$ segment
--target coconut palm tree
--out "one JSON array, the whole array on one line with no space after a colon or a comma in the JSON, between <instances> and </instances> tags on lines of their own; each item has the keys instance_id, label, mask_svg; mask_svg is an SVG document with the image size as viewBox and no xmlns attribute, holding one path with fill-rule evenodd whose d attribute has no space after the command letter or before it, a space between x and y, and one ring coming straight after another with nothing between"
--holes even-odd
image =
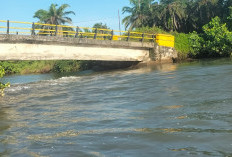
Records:
<instances>
[{"instance_id":1,"label":"coconut palm tree","mask_svg":"<svg viewBox=\"0 0 232 157\"><path fill-rule=\"evenodd\" d=\"M130 27L129 28L129 30L132 30L133 28L140 27L148 25L149 20L152 10L152 4L153 0L130 0L130 5L131 3L132 7L124 6L122 10L123 14L126 13L130 14L129 15L125 17L122 21L126 28Z\"/></svg>"},{"instance_id":2,"label":"coconut palm tree","mask_svg":"<svg viewBox=\"0 0 232 157\"><path fill-rule=\"evenodd\" d=\"M161 3L161 7L163 8L160 14L162 23L162 27L166 30L171 31L183 31L185 26L186 14L186 3L184 1L180 1L179 0L169 3L169 1L165 1L165 4Z\"/></svg>"},{"instance_id":3,"label":"coconut palm tree","mask_svg":"<svg viewBox=\"0 0 232 157\"><path fill-rule=\"evenodd\" d=\"M193 31L202 32L202 27L209 22L216 16L221 17L222 21L230 25L232 25L232 0L157 0L130 0L131 6L124 7L122 11L128 14L123 20L125 27L131 29L140 27L147 26L151 27L156 26L166 30L167 31L175 31L188 33ZM232 31L232 26L228 28Z\"/></svg>"},{"instance_id":4,"label":"coconut palm tree","mask_svg":"<svg viewBox=\"0 0 232 157\"><path fill-rule=\"evenodd\" d=\"M55 25L62 25L67 23L71 24L72 23L72 19L67 16L71 14L75 15L76 14L72 11L66 11L65 12L66 8L71 7L67 4L64 4L57 8L59 6L56 4L51 4L51 7L50 5L49 10L39 9L41 10L36 11L33 17L36 18L38 18L40 23L50 24ZM61 26L58 30L62 30Z\"/></svg>"},{"instance_id":5,"label":"coconut palm tree","mask_svg":"<svg viewBox=\"0 0 232 157\"><path fill-rule=\"evenodd\" d=\"M35 12L34 18L38 18L40 21L41 22L48 24L52 24L61 25L67 23L72 23L72 19L67 16L71 14L75 15L76 14L72 11L65 11L66 8L71 7L67 4L64 4L57 8L58 5L56 4L51 4L49 10L47 10L41 9Z\"/></svg>"}]
</instances>

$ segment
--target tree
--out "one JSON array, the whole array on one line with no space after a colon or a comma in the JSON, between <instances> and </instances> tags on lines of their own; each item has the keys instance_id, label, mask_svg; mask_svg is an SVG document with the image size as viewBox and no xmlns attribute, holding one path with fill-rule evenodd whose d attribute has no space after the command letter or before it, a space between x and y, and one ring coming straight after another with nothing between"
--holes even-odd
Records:
<instances>
[{"instance_id":1,"label":"tree","mask_svg":"<svg viewBox=\"0 0 232 157\"><path fill-rule=\"evenodd\" d=\"M184 32L186 17L186 1L181 1L179 0L172 2L169 0L167 1L163 1L165 2L161 3L161 7L163 4L163 9L161 13L161 19L162 23L161 25L165 30L169 31L173 31Z\"/></svg>"},{"instance_id":2,"label":"tree","mask_svg":"<svg viewBox=\"0 0 232 157\"><path fill-rule=\"evenodd\" d=\"M71 7L67 4L64 4L57 8L58 5L56 4L51 4L49 10L45 10L41 9L35 12L34 18L38 18L40 21L40 22L48 24L60 25L68 23L72 23L72 19L67 16L71 14L75 15L76 14L72 11L65 11L66 8Z\"/></svg>"},{"instance_id":3,"label":"tree","mask_svg":"<svg viewBox=\"0 0 232 157\"><path fill-rule=\"evenodd\" d=\"M203 38L205 39L205 43L204 46L208 52L211 56L222 56L227 57L231 55L232 49L232 33L227 30L226 24L222 24L219 17L214 17L209 23L204 26L203 27L204 34Z\"/></svg>"},{"instance_id":4,"label":"tree","mask_svg":"<svg viewBox=\"0 0 232 157\"><path fill-rule=\"evenodd\" d=\"M110 29L107 25L100 22L101 23L95 23L93 27L94 28L101 29L105 29L109 30ZM108 34L111 32L103 30L99 30L98 32L102 34ZM94 29L93 31L95 31Z\"/></svg>"},{"instance_id":5,"label":"tree","mask_svg":"<svg viewBox=\"0 0 232 157\"><path fill-rule=\"evenodd\" d=\"M93 27L94 28L98 28L107 29L111 29L109 28L108 27L105 23L103 26L103 23L99 22L101 23L95 23Z\"/></svg>"},{"instance_id":6,"label":"tree","mask_svg":"<svg viewBox=\"0 0 232 157\"><path fill-rule=\"evenodd\" d=\"M223 22L230 23L228 24L232 25L232 14L231 12L232 0L162 0L158 1L152 0L130 0L131 6L127 6L122 9L123 13L129 14L122 21L126 28L128 28L131 30L135 28L146 27L151 27L155 26L163 29L167 31L174 31L187 33L195 31L199 33L203 33L202 27L211 21L211 19L217 16L221 18ZM230 31L232 30L232 26L228 26Z\"/></svg>"},{"instance_id":7,"label":"tree","mask_svg":"<svg viewBox=\"0 0 232 157\"><path fill-rule=\"evenodd\" d=\"M227 57L231 56L232 48L232 33L227 30L226 24L222 24L220 19L219 17L215 17L207 24L203 26L203 32L200 36L195 33L190 37L192 45L193 51L195 48L196 55L199 57Z\"/></svg>"},{"instance_id":8,"label":"tree","mask_svg":"<svg viewBox=\"0 0 232 157\"><path fill-rule=\"evenodd\" d=\"M105 24L104 24L100 22L101 23L95 23L93 27L93 28L97 28L96 29L91 31L94 32L97 30L97 33L100 34L105 34L102 36L105 40L108 36L109 39L111 35L107 35L112 33L110 32L112 31L109 31L110 28Z\"/></svg>"},{"instance_id":9,"label":"tree","mask_svg":"<svg viewBox=\"0 0 232 157\"><path fill-rule=\"evenodd\" d=\"M149 24L149 20L150 16L148 16L152 14L152 4L153 0L130 0L130 5L131 3L132 7L124 6L122 10L123 14L126 13L130 14L129 15L125 17L122 21L126 28L126 30L129 26L129 30L133 30L131 29L136 28L146 26Z\"/></svg>"},{"instance_id":10,"label":"tree","mask_svg":"<svg viewBox=\"0 0 232 157\"><path fill-rule=\"evenodd\" d=\"M37 18L38 18L40 23L50 24L55 25L63 25L67 23L71 24L72 23L72 19L69 17L67 16L72 14L74 15L76 14L72 11L64 11L69 7L71 7L67 4L64 4L59 7L58 6L57 4L51 4L49 10L45 10L41 9L35 12L34 16L32 17ZM50 27L47 29L54 29L54 27ZM59 27L58 30L62 30L63 29ZM47 27L46 25L45 27Z\"/></svg>"}]
</instances>

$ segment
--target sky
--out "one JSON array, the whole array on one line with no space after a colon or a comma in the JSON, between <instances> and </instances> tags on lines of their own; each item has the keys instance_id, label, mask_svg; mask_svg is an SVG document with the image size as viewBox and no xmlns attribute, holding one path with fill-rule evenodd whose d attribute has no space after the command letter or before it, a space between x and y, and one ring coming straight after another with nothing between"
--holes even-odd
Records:
<instances>
[{"instance_id":1,"label":"sky","mask_svg":"<svg viewBox=\"0 0 232 157\"><path fill-rule=\"evenodd\" d=\"M73 11L77 14L75 16L71 15L73 22L72 26L87 27L92 27L96 23L101 22L111 28L109 29L119 30L118 9L120 12L120 18L127 16L122 14L122 8L125 6L130 6L129 0L0 0L0 20L20 21L31 22L37 22L38 20L32 17L37 10L42 9L48 10L49 6L53 3L60 5L63 4L68 4L71 6L66 11ZM121 23L122 30L126 28L122 24Z\"/></svg>"}]
</instances>

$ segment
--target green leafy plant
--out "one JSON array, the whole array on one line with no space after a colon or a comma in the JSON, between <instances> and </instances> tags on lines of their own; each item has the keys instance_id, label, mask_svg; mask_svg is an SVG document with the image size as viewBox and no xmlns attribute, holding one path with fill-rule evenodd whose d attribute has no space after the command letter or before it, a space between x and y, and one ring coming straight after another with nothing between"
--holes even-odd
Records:
<instances>
[{"instance_id":1,"label":"green leafy plant","mask_svg":"<svg viewBox=\"0 0 232 157\"><path fill-rule=\"evenodd\" d=\"M200 50L201 52L202 44L200 44L204 42L204 41L202 37L194 31L194 32L191 33L189 38L188 41L189 39L190 51L190 57L195 57L193 56L199 55Z\"/></svg>"},{"instance_id":2,"label":"green leafy plant","mask_svg":"<svg viewBox=\"0 0 232 157\"><path fill-rule=\"evenodd\" d=\"M61 73L64 72L68 72L79 71L80 69L80 62L78 61L72 60L74 61L68 60L63 60L61 61L56 61L54 65L53 70L55 72Z\"/></svg>"},{"instance_id":3,"label":"green leafy plant","mask_svg":"<svg viewBox=\"0 0 232 157\"><path fill-rule=\"evenodd\" d=\"M178 52L179 59L186 59L188 56L191 49L189 41L190 34L180 33L176 32L172 32L174 33L170 33L175 37L175 48Z\"/></svg>"},{"instance_id":4,"label":"green leafy plant","mask_svg":"<svg viewBox=\"0 0 232 157\"><path fill-rule=\"evenodd\" d=\"M203 50L207 52L209 56L220 56L225 57L230 56L231 50L232 52L232 43L231 32L228 31L226 24L222 24L221 21L219 17L214 17L209 24L204 25L203 28L204 33L203 36L205 42L203 45Z\"/></svg>"},{"instance_id":5,"label":"green leafy plant","mask_svg":"<svg viewBox=\"0 0 232 157\"><path fill-rule=\"evenodd\" d=\"M0 96L4 96L4 89L8 87L10 87L10 83L6 83L6 84L0 82ZM2 78L3 77L5 73L4 69L0 66L0 78Z\"/></svg>"},{"instance_id":6,"label":"green leafy plant","mask_svg":"<svg viewBox=\"0 0 232 157\"><path fill-rule=\"evenodd\" d=\"M189 39L191 47L191 53L194 55L199 58L210 57L227 57L231 56L232 48L232 34L227 28L226 24L221 23L221 21L219 17L215 17L207 24L203 26L203 33L198 35L196 32L192 33Z\"/></svg>"}]
</instances>

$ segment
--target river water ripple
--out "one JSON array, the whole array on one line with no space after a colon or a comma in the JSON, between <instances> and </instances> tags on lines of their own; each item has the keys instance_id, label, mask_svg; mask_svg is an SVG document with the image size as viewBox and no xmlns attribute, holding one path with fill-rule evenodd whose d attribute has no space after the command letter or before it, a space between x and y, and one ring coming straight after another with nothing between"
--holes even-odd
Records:
<instances>
[{"instance_id":1,"label":"river water ripple","mask_svg":"<svg viewBox=\"0 0 232 157\"><path fill-rule=\"evenodd\" d=\"M13 83L12 87L6 90L6 96L0 100L0 156L47 156L110 157L126 157L177 156L232 156L232 61L225 60L216 60L177 64L166 64L137 69L83 74L73 74L73 76L55 77L51 74L41 75L9 76L4 79Z\"/></svg>"}]
</instances>

